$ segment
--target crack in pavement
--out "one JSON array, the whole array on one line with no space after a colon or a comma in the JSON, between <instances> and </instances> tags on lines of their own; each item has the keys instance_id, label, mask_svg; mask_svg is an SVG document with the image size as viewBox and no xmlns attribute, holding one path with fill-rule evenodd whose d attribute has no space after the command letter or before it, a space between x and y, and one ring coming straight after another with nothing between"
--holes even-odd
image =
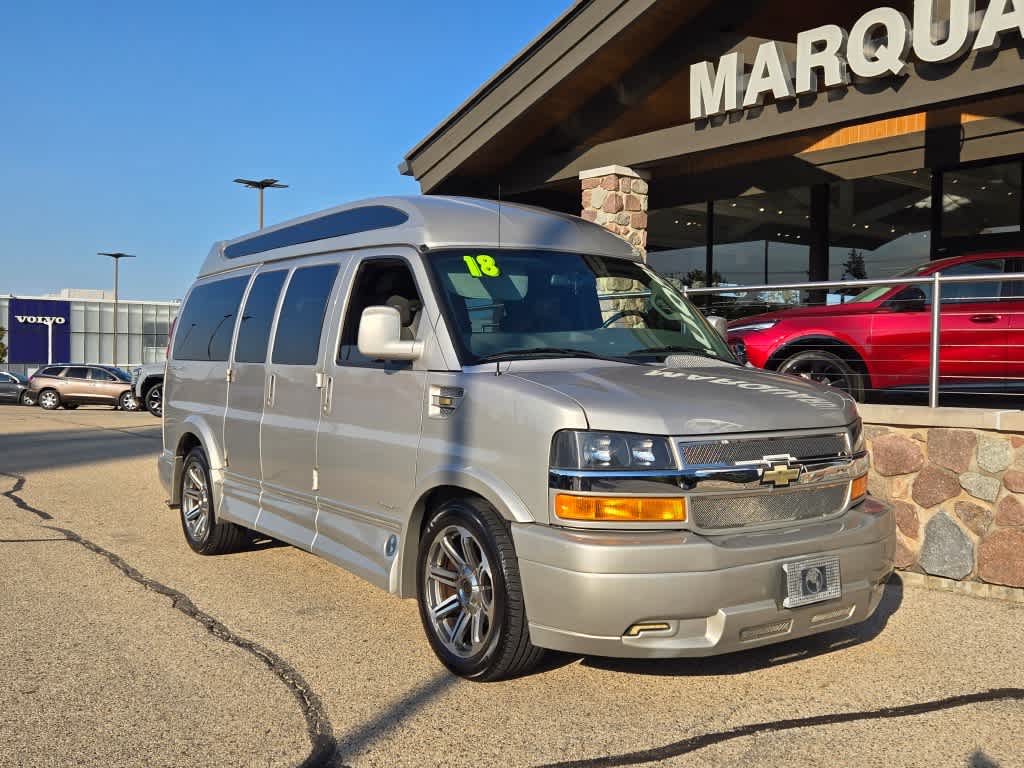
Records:
<instances>
[{"instance_id":1,"label":"crack in pavement","mask_svg":"<svg viewBox=\"0 0 1024 768\"><path fill-rule=\"evenodd\" d=\"M997 688L986 691L955 696L908 705L845 713L834 713L746 725L723 731L699 735L660 747L617 755L544 764L536 768L603 768L615 766L628 766L660 761L688 754L716 744L765 732L775 732L868 720L899 718L930 713L974 704L1007 701L1024 701L1024 688Z\"/></svg>"},{"instance_id":2,"label":"crack in pavement","mask_svg":"<svg viewBox=\"0 0 1024 768\"><path fill-rule=\"evenodd\" d=\"M45 525L46 529L62 534L65 538L106 559L126 576L149 590L170 598L172 607L205 627L210 634L247 652L266 665L277 678L289 689L298 702L306 722L308 735L312 746L310 754L299 764L299 768L334 768L337 744L327 713L319 697L299 672L279 655L255 642L235 634L222 622L197 607L186 594L145 576L118 555L83 537L72 530L53 525ZM31 512L44 520L54 520L51 515L29 504L17 494L25 485L25 477L6 473L0 474L17 480L14 487L1 495L11 500L20 509Z\"/></svg>"},{"instance_id":3,"label":"crack in pavement","mask_svg":"<svg viewBox=\"0 0 1024 768\"><path fill-rule=\"evenodd\" d=\"M53 520L51 515L28 504L17 495L23 488L26 481L23 476L10 474L5 472L0 474L15 480L14 486L9 490L3 493L2 496L7 498L15 504L17 508L31 513L43 520Z\"/></svg>"}]
</instances>

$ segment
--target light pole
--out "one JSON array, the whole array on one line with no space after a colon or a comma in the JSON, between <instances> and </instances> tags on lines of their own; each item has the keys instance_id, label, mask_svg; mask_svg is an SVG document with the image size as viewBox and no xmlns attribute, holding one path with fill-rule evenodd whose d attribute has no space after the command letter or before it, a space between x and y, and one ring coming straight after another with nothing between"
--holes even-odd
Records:
<instances>
[{"instance_id":1,"label":"light pole","mask_svg":"<svg viewBox=\"0 0 1024 768\"><path fill-rule=\"evenodd\" d=\"M276 179L269 179L255 180L236 178L233 181L252 189L258 189L259 193L259 229L264 228L264 190L267 188L287 188L289 185L282 184Z\"/></svg>"},{"instance_id":2,"label":"light pole","mask_svg":"<svg viewBox=\"0 0 1024 768\"><path fill-rule=\"evenodd\" d=\"M118 305L119 261L123 258L134 258L134 255L120 252L98 252L98 255L109 257L114 260L114 304L113 327L113 365L117 368L118 360Z\"/></svg>"}]
</instances>

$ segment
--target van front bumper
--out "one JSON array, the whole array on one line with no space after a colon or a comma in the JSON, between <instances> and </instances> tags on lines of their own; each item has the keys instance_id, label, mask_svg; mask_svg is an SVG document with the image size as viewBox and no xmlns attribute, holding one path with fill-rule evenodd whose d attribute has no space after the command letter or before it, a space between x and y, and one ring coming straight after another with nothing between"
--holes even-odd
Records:
<instances>
[{"instance_id":1,"label":"van front bumper","mask_svg":"<svg viewBox=\"0 0 1024 768\"><path fill-rule=\"evenodd\" d=\"M895 543L894 515L888 505L871 498L836 519L778 529L709 537L686 531L620 532L573 530L535 524L512 524L532 642L537 646L578 654L639 658L712 656L804 636L867 620L879 606L886 580L892 572ZM839 558L842 590L839 598L791 609L782 607L787 592L783 565L818 556ZM627 636L628 628L645 623L665 623L670 628Z\"/></svg>"}]
</instances>

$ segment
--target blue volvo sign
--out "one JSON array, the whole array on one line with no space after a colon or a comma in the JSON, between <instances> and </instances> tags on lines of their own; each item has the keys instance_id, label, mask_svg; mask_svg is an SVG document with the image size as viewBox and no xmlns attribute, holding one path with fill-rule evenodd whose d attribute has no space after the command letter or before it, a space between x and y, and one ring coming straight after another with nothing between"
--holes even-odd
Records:
<instances>
[{"instance_id":1,"label":"blue volvo sign","mask_svg":"<svg viewBox=\"0 0 1024 768\"><path fill-rule=\"evenodd\" d=\"M11 297L9 304L8 320L9 354L9 363L34 364L44 364L50 362L70 362L70 302L38 299L21 299Z\"/></svg>"}]
</instances>

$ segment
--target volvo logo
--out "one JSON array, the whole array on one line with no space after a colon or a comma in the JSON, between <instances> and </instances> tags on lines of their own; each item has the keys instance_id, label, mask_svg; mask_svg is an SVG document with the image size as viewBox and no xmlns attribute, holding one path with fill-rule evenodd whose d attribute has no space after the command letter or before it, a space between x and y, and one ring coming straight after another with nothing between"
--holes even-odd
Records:
<instances>
[{"instance_id":1,"label":"volvo logo","mask_svg":"<svg viewBox=\"0 0 1024 768\"><path fill-rule=\"evenodd\" d=\"M54 325L52 324L62 325L66 323L66 318L62 317L46 316L36 316L18 315L14 318L20 323Z\"/></svg>"}]
</instances>

